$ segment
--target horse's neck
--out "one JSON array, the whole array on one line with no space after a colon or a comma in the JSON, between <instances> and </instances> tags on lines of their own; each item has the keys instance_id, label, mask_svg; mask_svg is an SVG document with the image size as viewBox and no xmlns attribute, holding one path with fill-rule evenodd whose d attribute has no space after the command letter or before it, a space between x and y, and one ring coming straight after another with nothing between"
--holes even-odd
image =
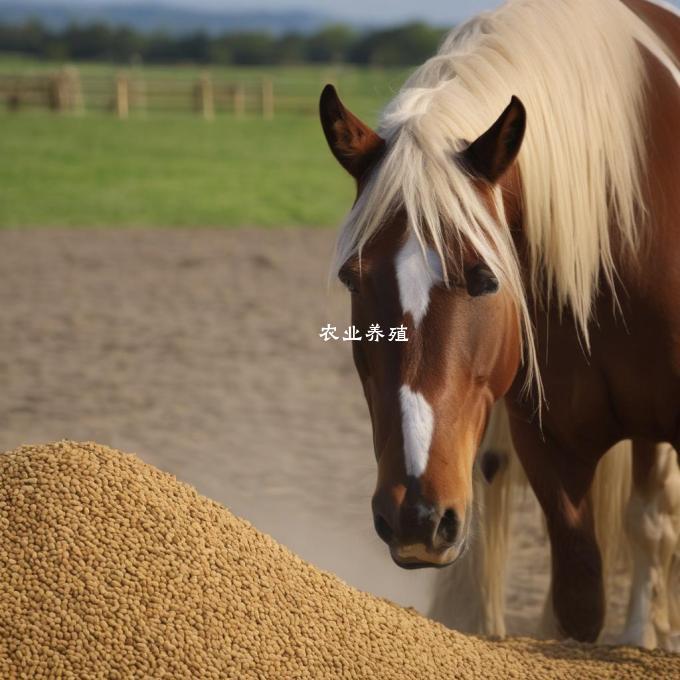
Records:
<instances>
[{"instance_id":1,"label":"horse's neck","mask_svg":"<svg viewBox=\"0 0 680 680\"><path fill-rule=\"evenodd\" d=\"M584 431L597 432L605 448L619 438L635 435L657 440L675 441L679 438L680 406L677 398L680 393L680 194L680 141L676 128L680 115L680 93L669 70L648 57L649 80L647 107L648 154L644 174L645 214L640 223L640 245L634 253L618 237L620 231L614 217L611 222L612 252L615 259L616 279L613 290L607 281L601 280L590 324L590 347L588 351L568 310L558 308L557 296L553 295L547 305L544 287L542 300L528 300L533 311L538 354L547 400L551 407L543 416L546 432L553 426L577 448L584 442L579 438ZM527 245L518 206L509 205L518 221L514 235L525 273L527 291L531 291L531 279L528 269ZM522 380L520 374L513 389L518 396ZM564 413L569 414L570 422L564 422Z\"/></svg>"}]
</instances>

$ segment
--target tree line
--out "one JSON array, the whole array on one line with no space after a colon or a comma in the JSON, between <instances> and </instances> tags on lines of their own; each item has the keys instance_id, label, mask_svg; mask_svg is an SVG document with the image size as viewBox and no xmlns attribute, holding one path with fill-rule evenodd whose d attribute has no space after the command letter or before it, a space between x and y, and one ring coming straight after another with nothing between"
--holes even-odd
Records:
<instances>
[{"instance_id":1,"label":"tree line","mask_svg":"<svg viewBox=\"0 0 680 680\"><path fill-rule=\"evenodd\" d=\"M0 25L0 52L22 54L49 60L90 60L120 63L140 62L156 64L186 62L202 64L267 65L306 63L348 63L360 65L401 66L420 63L434 53L444 34L443 30L418 22L381 30L359 31L345 25L330 25L311 35L291 33L278 36L261 32L228 33L214 37L202 32L185 35L173 35L161 33L145 34L130 28L110 26L105 24L73 25L62 30L50 30L35 20L22 25Z\"/></svg>"}]
</instances>

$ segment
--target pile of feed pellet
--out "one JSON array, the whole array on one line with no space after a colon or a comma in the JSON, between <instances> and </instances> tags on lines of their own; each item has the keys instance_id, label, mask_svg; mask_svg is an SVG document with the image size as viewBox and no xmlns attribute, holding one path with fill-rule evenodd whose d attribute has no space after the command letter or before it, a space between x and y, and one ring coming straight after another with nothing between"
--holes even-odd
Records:
<instances>
[{"instance_id":1,"label":"pile of feed pellet","mask_svg":"<svg viewBox=\"0 0 680 680\"><path fill-rule=\"evenodd\" d=\"M680 658L656 652L515 640L497 642L456 634L415 613L352 589L333 576L317 570L216 503L133 456L90 443L63 442L39 447L24 447L0 457L0 677L213 678L263 679L324 678L427 678L668 677L680 675Z\"/></svg>"}]
</instances>

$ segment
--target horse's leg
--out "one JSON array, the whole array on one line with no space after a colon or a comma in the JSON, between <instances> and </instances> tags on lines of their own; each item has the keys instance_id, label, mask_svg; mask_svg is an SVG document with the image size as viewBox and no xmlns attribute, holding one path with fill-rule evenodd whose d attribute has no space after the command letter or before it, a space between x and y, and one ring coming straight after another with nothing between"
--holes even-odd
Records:
<instances>
[{"instance_id":1,"label":"horse's leg","mask_svg":"<svg viewBox=\"0 0 680 680\"><path fill-rule=\"evenodd\" d=\"M625 510L630 497L632 470L632 441L624 440L613 447L600 459L589 492L592 504L596 534L602 560L603 579L605 586L605 598L608 592L607 586L615 577L620 555L628 542L624 526ZM559 635L552 604L552 590L550 589L545 600L539 633L540 638L553 639Z\"/></svg>"},{"instance_id":2,"label":"horse's leg","mask_svg":"<svg viewBox=\"0 0 680 680\"><path fill-rule=\"evenodd\" d=\"M620 642L650 648L658 646L671 649L677 644L672 629L670 617L670 598L677 597L678 593L669 592L669 583L680 530L680 471L675 450L668 444L655 444L649 441L635 440L633 448L634 463L633 472L633 487L626 514L626 524L633 551L633 576L628 609L627 621Z\"/></svg>"},{"instance_id":3,"label":"horse's leg","mask_svg":"<svg viewBox=\"0 0 680 680\"><path fill-rule=\"evenodd\" d=\"M512 419L513 438L522 464L545 515L551 546L552 568L552 606L560 634L581 641L596 641L603 625L605 608L601 558L595 534L592 508L588 492L601 452L576 453L567 451L544 439L536 428L517 419Z\"/></svg>"}]
</instances>

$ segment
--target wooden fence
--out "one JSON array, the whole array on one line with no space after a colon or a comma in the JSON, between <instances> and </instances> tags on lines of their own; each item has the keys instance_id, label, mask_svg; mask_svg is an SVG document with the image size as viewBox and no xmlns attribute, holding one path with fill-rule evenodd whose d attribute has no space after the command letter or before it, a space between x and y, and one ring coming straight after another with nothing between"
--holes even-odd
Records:
<instances>
[{"instance_id":1,"label":"wooden fence","mask_svg":"<svg viewBox=\"0 0 680 680\"><path fill-rule=\"evenodd\" d=\"M219 114L228 113L236 116L255 115L270 119L278 112L310 113L315 111L316 102L302 97L287 97L275 96L273 82L268 78L246 82L232 82L214 78L207 72L195 78L177 76L150 78L137 74L123 72L110 76L82 74L75 68L66 68L57 72L42 74L0 74L0 105L15 111L37 108L45 108L59 112L109 111L123 119L130 115L157 112L193 112L208 120Z\"/></svg>"}]
</instances>

